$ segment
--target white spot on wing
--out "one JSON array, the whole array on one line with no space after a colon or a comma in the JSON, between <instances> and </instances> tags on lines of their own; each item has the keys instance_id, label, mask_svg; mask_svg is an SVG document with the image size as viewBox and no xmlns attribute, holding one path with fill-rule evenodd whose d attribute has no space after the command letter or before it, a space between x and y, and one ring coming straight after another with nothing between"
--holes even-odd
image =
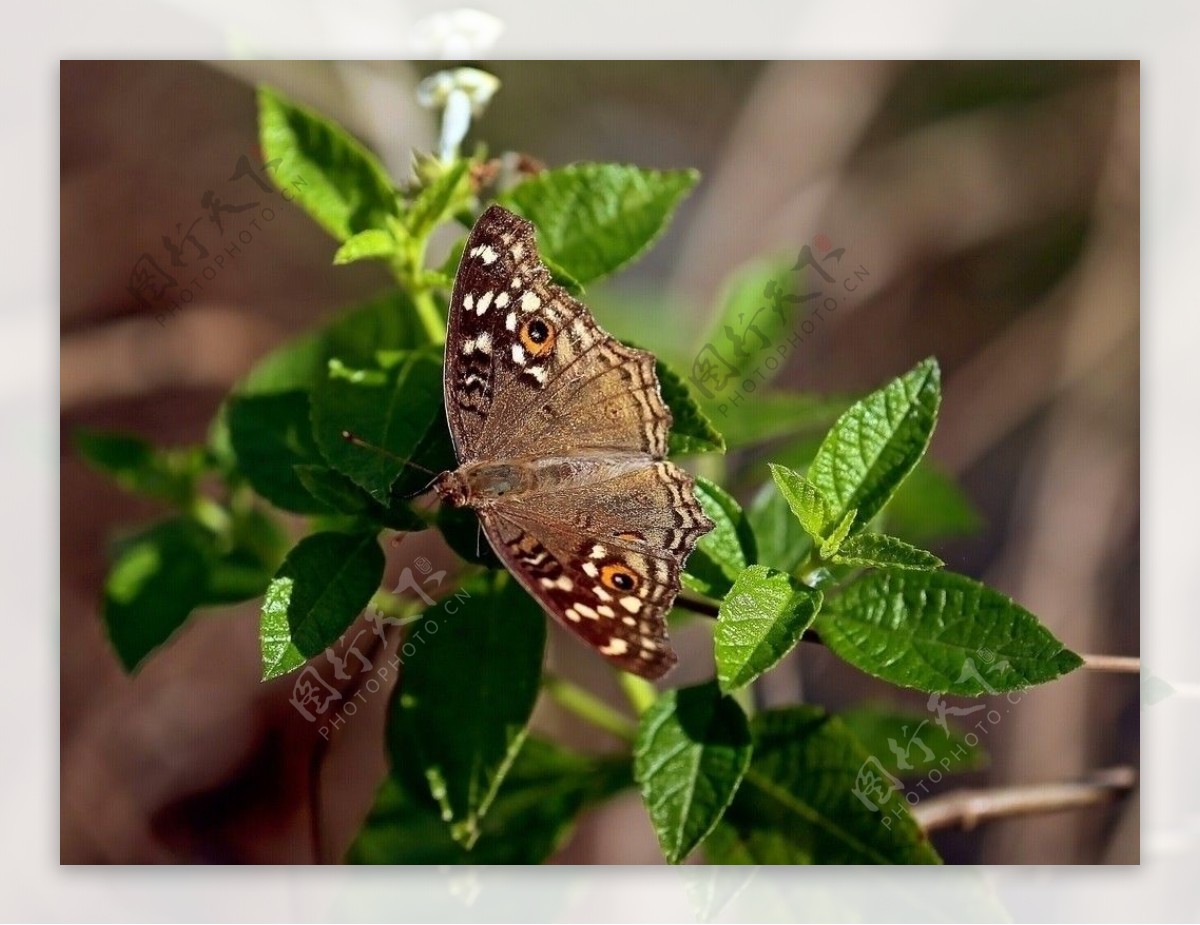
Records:
<instances>
[{"instance_id":1,"label":"white spot on wing","mask_svg":"<svg viewBox=\"0 0 1200 925\"><path fill-rule=\"evenodd\" d=\"M574 605L575 609L584 616L585 616L591 619L597 619L598 616L596 611L586 604L579 602Z\"/></svg>"},{"instance_id":2,"label":"white spot on wing","mask_svg":"<svg viewBox=\"0 0 1200 925\"><path fill-rule=\"evenodd\" d=\"M494 296L494 292L490 290L479 299L476 308L477 315L482 316L488 309Z\"/></svg>"},{"instance_id":3,"label":"white spot on wing","mask_svg":"<svg viewBox=\"0 0 1200 925\"><path fill-rule=\"evenodd\" d=\"M518 344L512 344L512 358L515 363L523 366L526 361L526 355L522 346Z\"/></svg>"},{"instance_id":4,"label":"white spot on wing","mask_svg":"<svg viewBox=\"0 0 1200 925\"><path fill-rule=\"evenodd\" d=\"M526 312L534 311L542 305L541 300L532 290L528 290L522 294L520 302L521 309Z\"/></svg>"},{"instance_id":5,"label":"white spot on wing","mask_svg":"<svg viewBox=\"0 0 1200 925\"><path fill-rule=\"evenodd\" d=\"M502 291L495 297L495 306L498 308L503 308L510 302L510 297L508 292Z\"/></svg>"},{"instance_id":6,"label":"white spot on wing","mask_svg":"<svg viewBox=\"0 0 1200 925\"><path fill-rule=\"evenodd\" d=\"M511 312L507 315L505 324L506 328L509 332L514 332L516 329L516 317L515 313Z\"/></svg>"},{"instance_id":7,"label":"white spot on wing","mask_svg":"<svg viewBox=\"0 0 1200 925\"><path fill-rule=\"evenodd\" d=\"M607 646L601 647L598 650L605 655L624 655L628 650L628 645L625 640L618 638L613 638Z\"/></svg>"},{"instance_id":8,"label":"white spot on wing","mask_svg":"<svg viewBox=\"0 0 1200 925\"><path fill-rule=\"evenodd\" d=\"M594 559L599 559L604 558L607 554L607 549L603 546L599 544L594 544L590 553L590 557Z\"/></svg>"},{"instance_id":9,"label":"white spot on wing","mask_svg":"<svg viewBox=\"0 0 1200 925\"><path fill-rule=\"evenodd\" d=\"M473 293L467 293L464 298L463 303L464 307L468 312L474 309L474 297Z\"/></svg>"},{"instance_id":10,"label":"white spot on wing","mask_svg":"<svg viewBox=\"0 0 1200 925\"><path fill-rule=\"evenodd\" d=\"M632 596L625 596L619 600L620 605L632 614L638 613L642 606L642 602L639 598Z\"/></svg>"},{"instance_id":11,"label":"white spot on wing","mask_svg":"<svg viewBox=\"0 0 1200 925\"><path fill-rule=\"evenodd\" d=\"M569 592L574 589L573 581L568 577L564 575L559 577L556 583L557 587L561 590Z\"/></svg>"},{"instance_id":12,"label":"white spot on wing","mask_svg":"<svg viewBox=\"0 0 1200 925\"><path fill-rule=\"evenodd\" d=\"M599 573L597 566L592 561L585 561L582 565L583 570L589 577L597 577Z\"/></svg>"}]
</instances>

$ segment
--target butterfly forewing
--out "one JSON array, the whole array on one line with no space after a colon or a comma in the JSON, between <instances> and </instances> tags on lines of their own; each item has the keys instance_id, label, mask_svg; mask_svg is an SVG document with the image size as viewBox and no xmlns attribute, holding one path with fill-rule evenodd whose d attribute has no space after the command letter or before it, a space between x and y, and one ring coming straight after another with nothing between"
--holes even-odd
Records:
<instances>
[{"instance_id":1,"label":"butterfly forewing","mask_svg":"<svg viewBox=\"0 0 1200 925\"><path fill-rule=\"evenodd\" d=\"M464 250L454 290L446 349L445 394L448 420L461 466L501 462L533 468L539 460L556 459L555 480L531 492L466 501L477 508L488 539L512 572L553 616L620 667L648 677L659 677L676 662L667 640L665 616L679 589L679 572L698 538L713 527L695 500L690 476L665 460L671 415L661 396L652 355L621 344L597 326L586 307L555 284L537 256L533 225L495 205L478 219Z\"/></svg>"}]
</instances>

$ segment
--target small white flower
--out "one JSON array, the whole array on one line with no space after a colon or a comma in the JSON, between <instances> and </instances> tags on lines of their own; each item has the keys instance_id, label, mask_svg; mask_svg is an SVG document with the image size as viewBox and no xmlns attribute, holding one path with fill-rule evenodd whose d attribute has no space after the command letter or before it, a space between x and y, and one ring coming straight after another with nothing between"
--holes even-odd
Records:
<instances>
[{"instance_id":1,"label":"small white flower","mask_svg":"<svg viewBox=\"0 0 1200 925\"><path fill-rule=\"evenodd\" d=\"M469 129L471 118L481 116L501 82L493 75L479 69L462 67L434 73L420 82L416 91L418 103L427 108L444 110L439 143L439 158L447 163L454 158Z\"/></svg>"}]
</instances>

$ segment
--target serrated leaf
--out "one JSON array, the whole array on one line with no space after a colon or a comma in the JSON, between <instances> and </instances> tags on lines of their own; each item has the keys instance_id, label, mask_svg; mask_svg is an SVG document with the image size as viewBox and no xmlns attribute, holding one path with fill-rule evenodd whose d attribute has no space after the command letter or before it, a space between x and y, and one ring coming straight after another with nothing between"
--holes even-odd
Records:
<instances>
[{"instance_id":1,"label":"serrated leaf","mask_svg":"<svg viewBox=\"0 0 1200 925\"><path fill-rule=\"evenodd\" d=\"M668 863L680 863L710 833L733 798L751 757L749 725L739 705L711 683L670 691L660 696L641 717L634 752L634 774Z\"/></svg>"},{"instance_id":2,"label":"serrated leaf","mask_svg":"<svg viewBox=\"0 0 1200 925\"><path fill-rule=\"evenodd\" d=\"M264 681L294 670L335 642L359 615L379 586L383 576L384 556L373 533L351 534L324 532L310 535L299 542L288 554L269 586L261 611L260 638Z\"/></svg>"},{"instance_id":3,"label":"serrated leaf","mask_svg":"<svg viewBox=\"0 0 1200 925\"><path fill-rule=\"evenodd\" d=\"M344 242L335 253L333 260L334 265L344 265L364 260L376 259L389 260L397 253L397 242L389 231L376 228L369 228L353 235Z\"/></svg>"},{"instance_id":4,"label":"serrated leaf","mask_svg":"<svg viewBox=\"0 0 1200 925\"><path fill-rule=\"evenodd\" d=\"M857 509L851 509L845 513L841 521L830 533L827 539L822 542L820 549L821 557L827 559L836 554L847 537L855 521L857 513Z\"/></svg>"},{"instance_id":5,"label":"serrated leaf","mask_svg":"<svg viewBox=\"0 0 1200 925\"><path fill-rule=\"evenodd\" d=\"M822 594L784 573L759 565L751 565L740 574L720 606L714 641L717 675L722 692L729 693L739 690L773 667L795 647L821 607Z\"/></svg>"},{"instance_id":6,"label":"serrated leaf","mask_svg":"<svg viewBox=\"0 0 1200 925\"><path fill-rule=\"evenodd\" d=\"M482 822L525 738L527 724L538 694L546 634L545 614L520 586L503 573L490 573L468 584L439 611L427 612L423 625L424 639L405 659L404 682L393 702L387 731L393 770L406 781L421 779L437 804L454 840L469 849L482 833ZM439 627L433 634L427 631L431 618Z\"/></svg>"},{"instance_id":7,"label":"serrated leaf","mask_svg":"<svg viewBox=\"0 0 1200 925\"><path fill-rule=\"evenodd\" d=\"M216 553L214 539L211 533L189 518L178 517L162 522L122 543L104 583L103 616L108 636L125 670L132 671L155 649L165 643L203 599Z\"/></svg>"},{"instance_id":8,"label":"serrated leaf","mask_svg":"<svg viewBox=\"0 0 1200 925\"><path fill-rule=\"evenodd\" d=\"M517 185L500 197L499 202L524 216L536 225L540 254L583 286L631 262L662 233L679 201L688 193L700 177L694 170L655 171L632 166L609 164L581 163L543 172Z\"/></svg>"},{"instance_id":9,"label":"serrated leaf","mask_svg":"<svg viewBox=\"0 0 1200 925\"><path fill-rule=\"evenodd\" d=\"M859 707L839 714L839 718L858 740L868 754L876 758L885 770L896 776L923 776L934 768L943 773L977 769L987 764L987 755L979 744L971 745L964 734L947 724L941 725L929 715L901 713L885 707Z\"/></svg>"},{"instance_id":10,"label":"serrated leaf","mask_svg":"<svg viewBox=\"0 0 1200 925\"><path fill-rule=\"evenodd\" d=\"M789 503L779 490L774 481L768 481L760 489L745 512L755 537L759 563L790 573L795 570L812 548L812 540L795 515Z\"/></svg>"},{"instance_id":11,"label":"serrated leaf","mask_svg":"<svg viewBox=\"0 0 1200 925\"><path fill-rule=\"evenodd\" d=\"M125 490L182 506L187 505L196 493L196 482L207 466L203 447L158 448L142 438L127 434L81 429L73 433L73 443L80 456L92 467L110 476Z\"/></svg>"},{"instance_id":12,"label":"serrated leaf","mask_svg":"<svg viewBox=\"0 0 1200 925\"><path fill-rule=\"evenodd\" d=\"M704 399L703 407L721 433L730 449L746 447L782 437L826 430L847 408L851 402L845 397L828 397L790 393L762 393L756 392L735 402L732 397ZM694 377L688 377L693 386L699 387Z\"/></svg>"},{"instance_id":13,"label":"serrated leaf","mask_svg":"<svg viewBox=\"0 0 1200 925\"><path fill-rule=\"evenodd\" d=\"M683 455L714 452L723 453L725 449L724 439L704 413L684 380L659 359L655 365L662 397L672 413L673 422L670 433L668 450L670 455Z\"/></svg>"},{"instance_id":14,"label":"serrated leaf","mask_svg":"<svg viewBox=\"0 0 1200 925\"><path fill-rule=\"evenodd\" d=\"M814 707L795 707L759 714L753 721L754 756L737 795L704 847L709 863L802 864L935 864L941 861L909 813L902 793L887 790L888 800L867 805L858 794L865 792L859 774L867 769L871 757L839 720Z\"/></svg>"},{"instance_id":15,"label":"serrated leaf","mask_svg":"<svg viewBox=\"0 0 1200 925\"><path fill-rule=\"evenodd\" d=\"M855 529L865 526L887 502L926 451L936 420L940 399L940 373L936 360L930 358L918 364L914 369L856 403L841 416L827 435L808 470L807 477L830 502L834 519L839 520L851 509L857 509Z\"/></svg>"},{"instance_id":16,"label":"serrated leaf","mask_svg":"<svg viewBox=\"0 0 1200 925\"><path fill-rule=\"evenodd\" d=\"M336 123L314 111L291 101L275 90L264 86L258 92L260 146L266 161L278 161L271 174L279 186L291 190L297 202L334 237L343 242L365 229L387 227L387 217L399 215L393 185L382 165L367 149Z\"/></svg>"},{"instance_id":17,"label":"serrated leaf","mask_svg":"<svg viewBox=\"0 0 1200 925\"><path fill-rule=\"evenodd\" d=\"M874 533L864 533L847 539L831 557L832 562L860 567L923 570L936 570L944 567L944 562L934 554L909 544L895 537Z\"/></svg>"},{"instance_id":18,"label":"serrated leaf","mask_svg":"<svg viewBox=\"0 0 1200 925\"><path fill-rule=\"evenodd\" d=\"M829 503L816 486L798 473L783 466L771 463L769 467L774 482L796 518L810 536L818 540L824 540L833 518Z\"/></svg>"},{"instance_id":19,"label":"serrated leaf","mask_svg":"<svg viewBox=\"0 0 1200 925\"><path fill-rule=\"evenodd\" d=\"M386 367L349 368L332 359L325 377L314 389L312 400L312 423L315 440L325 461L383 504L389 503L392 485L405 470L436 417L442 413L441 362L430 352L418 351L401 354ZM356 445L345 438L348 431L370 446Z\"/></svg>"},{"instance_id":20,"label":"serrated leaf","mask_svg":"<svg viewBox=\"0 0 1200 925\"><path fill-rule=\"evenodd\" d=\"M1022 689L1052 680L1079 667L1083 662L1042 626L1035 616L1000 593L965 576L949 572L872 572L849 586L820 613L815 624L823 642L840 657L864 671L895 684L927 691L972 696Z\"/></svg>"},{"instance_id":21,"label":"serrated leaf","mask_svg":"<svg viewBox=\"0 0 1200 925\"><path fill-rule=\"evenodd\" d=\"M313 496L297 476L297 466L322 465L324 461L313 437L308 394L301 390L269 394L234 395L226 405L230 442L239 470L258 494L280 508L298 513L315 514L331 513L335 510L326 502Z\"/></svg>"},{"instance_id":22,"label":"serrated leaf","mask_svg":"<svg viewBox=\"0 0 1200 925\"><path fill-rule=\"evenodd\" d=\"M888 530L903 539L921 545L942 538L974 534L979 530L982 520L972 503L959 486L932 465L928 459L923 459L905 480L883 510Z\"/></svg>"},{"instance_id":23,"label":"serrated leaf","mask_svg":"<svg viewBox=\"0 0 1200 925\"><path fill-rule=\"evenodd\" d=\"M547 740L531 736L523 744L481 825L481 835L470 851L453 840L433 801L413 795L399 779L389 775L381 788L370 814L349 850L347 861L358 864L534 864L547 860L568 838L581 811L631 784L628 759L597 757L575 753Z\"/></svg>"},{"instance_id":24,"label":"serrated leaf","mask_svg":"<svg viewBox=\"0 0 1200 925\"><path fill-rule=\"evenodd\" d=\"M744 513L733 497L708 479L697 477L695 494L703 509L715 525L712 531L701 537L689 558L682 580L685 587L715 599L722 598L744 568L755 560L757 555L753 533Z\"/></svg>"}]
</instances>

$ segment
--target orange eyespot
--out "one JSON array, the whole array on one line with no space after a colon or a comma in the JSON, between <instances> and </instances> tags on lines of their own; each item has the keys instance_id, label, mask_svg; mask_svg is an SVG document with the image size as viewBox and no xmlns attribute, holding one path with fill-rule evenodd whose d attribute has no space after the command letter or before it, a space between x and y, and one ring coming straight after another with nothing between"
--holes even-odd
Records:
<instances>
[{"instance_id":1,"label":"orange eyespot","mask_svg":"<svg viewBox=\"0 0 1200 925\"><path fill-rule=\"evenodd\" d=\"M527 352L535 358L546 354L553 348L556 337L554 329L541 318L533 318L523 323L519 333L521 342Z\"/></svg>"},{"instance_id":2,"label":"orange eyespot","mask_svg":"<svg viewBox=\"0 0 1200 925\"><path fill-rule=\"evenodd\" d=\"M603 584L610 589L622 592L631 592L637 587L638 581L636 573L623 564L612 563L602 566L600 577Z\"/></svg>"}]
</instances>

